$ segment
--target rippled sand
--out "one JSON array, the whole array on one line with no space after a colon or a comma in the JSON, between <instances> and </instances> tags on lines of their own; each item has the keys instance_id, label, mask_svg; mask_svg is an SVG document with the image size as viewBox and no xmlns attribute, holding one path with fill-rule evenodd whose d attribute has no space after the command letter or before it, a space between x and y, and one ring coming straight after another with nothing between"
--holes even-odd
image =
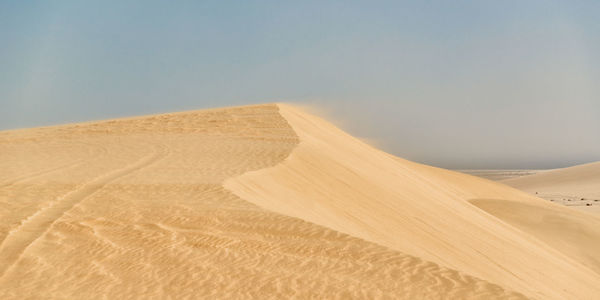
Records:
<instances>
[{"instance_id":1,"label":"rippled sand","mask_svg":"<svg viewBox=\"0 0 600 300\"><path fill-rule=\"evenodd\" d=\"M0 132L0 299L47 298L64 299L117 298L403 298L407 299L506 298L585 298L600 294L599 274L579 256L568 253L586 246L575 240L567 250L555 246L556 240L545 240L518 222L511 222L494 208L467 200L478 198L508 199L536 206L539 199L498 184L400 160L359 142L321 120L290 106L274 104L187 112L50 127ZM566 223L586 228L598 220L568 214ZM318 124L313 129L305 122ZM591 238L599 232L590 230Z\"/></svg>"}]
</instances>

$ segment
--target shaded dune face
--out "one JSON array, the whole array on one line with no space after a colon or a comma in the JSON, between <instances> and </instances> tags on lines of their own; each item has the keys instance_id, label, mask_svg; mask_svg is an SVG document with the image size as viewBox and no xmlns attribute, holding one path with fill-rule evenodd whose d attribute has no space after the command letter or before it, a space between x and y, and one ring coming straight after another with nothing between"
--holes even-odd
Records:
<instances>
[{"instance_id":1,"label":"shaded dune face","mask_svg":"<svg viewBox=\"0 0 600 300\"><path fill-rule=\"evenodd\" d=\"M247 201L224 187L224 182L250 172L277 166L295 151L301 141L286 119L281 116L278 105L253 106L180 113L42 128L0 132L0 258L0 299L46 298L209 298L349 298L461 299L524 298L521 294L490 282L375 242L310 222L310 218L299 218L269 210ZM411 234L404 239L418 238Z\"/></svg>"},{"instance_id":2,"label":"shaded dune face","mask_svg":"<svg viewBox=\"0 0 600 300\"><path fill-rule=\"evenodd\" d=\"M599 255L591 250L575 253L555 248L557 240L563 243L574 242L570 249L584 249L587 244L579 240L565 240L566 234L551 240L539 235L538 230L527 230L471 203L470 199L498 199L502 201L524 203L540 207L551 207L571 217L565 219L568 226L594 227L597 221L593 216L582 215L498 183L459 173L418 164L397 158L373 148L350 136L321 119L305 113L294 107L280 104L280 111L299 137L299 143L287 159L272 168L262 169L229 179L225 183L225 187L244 199L270 210L299 218L415 256L434 262L439 265L467 273L535 298L550 299L592 299L600 294L600 276L586 263L596 260ZM546 226L543 222L534 226ZM512 206L516 211L522 207Z\"/></svg>"},{"instance_id":3,"label":"shaded dune face","mask_svg":"<svg viewBox=\"0 0 600 300\"><path fill-rule=\"evenodd\" d=\"M489 213L525 232L545 242L563 253L581 262L587 267L600 275L600 220L577 211L573 211L557 206L536 205L532 203L517 202L494 199L471 199L470 202Z\"/></svg>"}]
</instances>

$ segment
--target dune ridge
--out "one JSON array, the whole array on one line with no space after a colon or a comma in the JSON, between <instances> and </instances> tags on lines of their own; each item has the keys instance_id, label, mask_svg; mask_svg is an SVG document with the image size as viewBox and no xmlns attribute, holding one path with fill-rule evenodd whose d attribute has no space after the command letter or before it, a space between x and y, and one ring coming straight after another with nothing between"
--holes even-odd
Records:
<instances>
[{"instance_id":1,"label":"dune ridge","mask_svg":"<svg viewBox=\"0 0 600 300\"><path fill-rule=\"evenodd\" d=\"M273 167L246 173L241 176L228 179L224 186L242 198L272 211L299 218L406 253L496 283L534 298L547 299L592 299L600 293L600 276L587 263L598 259L598 254L589 249L583 253L567 251L585 249L587 244L578 239L567 241L574 243L570 249L555 249L556 242L566 243L564 237L577 229L571 229L556 237L541 235L534 228L545 225L539 222L529 226L519 226L475 199L495 199L507 204L520 203L554 210L569 216L564 224L585 227L594 237L598 234L596 217L573 213L569 210L501 184L459 173L418 164L397 158L375 149L348 135L321 119L289 105L279 105L280 112L299 137L300 142L285 161Z\"/></svg>"},{"instance_id":2,"label":"dune ridge","mask_svg":"<svg viewBox=\"0 0 600 300\"><path fill-rule=\"evenodd\" d=\"M224 187L224 182L250 172L278 166L303 142L281 113L281 106L270 104L176 113L0 132L0 212L0 299L42 298L73 299L119 298L300 298L499 299L524 299L523 294L506 287L404 252L299 218L265 209L241 198Z\"/></svg>"}]
</instances>

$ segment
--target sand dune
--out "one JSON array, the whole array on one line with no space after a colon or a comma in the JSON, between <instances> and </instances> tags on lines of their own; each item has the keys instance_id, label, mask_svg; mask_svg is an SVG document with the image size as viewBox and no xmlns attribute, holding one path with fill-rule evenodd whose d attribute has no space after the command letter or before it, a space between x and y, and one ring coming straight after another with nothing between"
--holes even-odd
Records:
<instances>
[{"instance_id":1,"label":"sand dune","mask_svg":"<svg viewBox=\"0 0 600 300\"><path fill-rule=\"evenodd\" d=\"M600 214L600 162L585 164L571 167L546 171L533 175L502 181L506 184L538 196L539 197L584 211Z\"/></svg>"},{"instance_id":2,"label":"sand dune","mask_svg":"<svg viewBox=\"0 0 600 300\"><path fill-rule=\"evenodd\" d=\"M539 170L485 170L472 169L468 170L457 170L457 171L471 175L491 180L498 181L530 175L536 174L536 173L541 171Z\"/></svg>"},{"instance_id":3,"label":"sand dune","mask_svg":"<svg viewBox=\"0 0 600 300\"><path fill-rule=\"evenodd\" d=\"M600 293L597 246L598 218L553 204L501 184L396 158L362 143L324 121L292 106L272 104L169 114L0 132L0 263L0 299L46 298L73 299L108 298L327 298L490 299L494 298L591 299ZM537 208L553 218L560 216L558 224L539 217Z\"/></svg>"},{"instance_id":4,"label":"sand dune","mask_svg":"<svg viewBox=\"0 0 600 300\"><path fill-rule=\"evenodd\" d=\"M281 113L299 136L301 142L284 162L272 168L251 172L227 181L225 186L241 197L267 209L300 218L416 256L462 271L538 298L589 298L600 293L600 275L584 265L586 261L576 254L566 255L541 240L490 215L467 201L473 199L493 199L563 209L539 199L497 183L458 173L417 164L390 156L355 139L319 118L309 115L289 106L281 106ZM576 220L591 232L597 233L598 218L577 215ZM585 244L575 244L583 249ZM539 274L554 274L546 277Z\"/></svg>"}]
</instances>

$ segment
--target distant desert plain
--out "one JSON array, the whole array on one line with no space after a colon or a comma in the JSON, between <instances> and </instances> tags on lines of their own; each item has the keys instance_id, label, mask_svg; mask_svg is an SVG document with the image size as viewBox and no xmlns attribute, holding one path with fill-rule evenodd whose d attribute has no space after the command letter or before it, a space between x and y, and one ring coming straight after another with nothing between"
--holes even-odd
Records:
<instances>
[{"instance_id":1,"label":"distant desert plain","mask_svg":"<svg viewBox=\"0 0 600 300\"><path fill-rule=\"evenodd\" d=\"M0 132L0 299L235 299L244 298L267 299L600 299L600 173L600 163L543 171L466 171L476 176L415 163L378 150L303 109L287 104L269 104L184 112Z\"/></svg>"}]
</instances>

